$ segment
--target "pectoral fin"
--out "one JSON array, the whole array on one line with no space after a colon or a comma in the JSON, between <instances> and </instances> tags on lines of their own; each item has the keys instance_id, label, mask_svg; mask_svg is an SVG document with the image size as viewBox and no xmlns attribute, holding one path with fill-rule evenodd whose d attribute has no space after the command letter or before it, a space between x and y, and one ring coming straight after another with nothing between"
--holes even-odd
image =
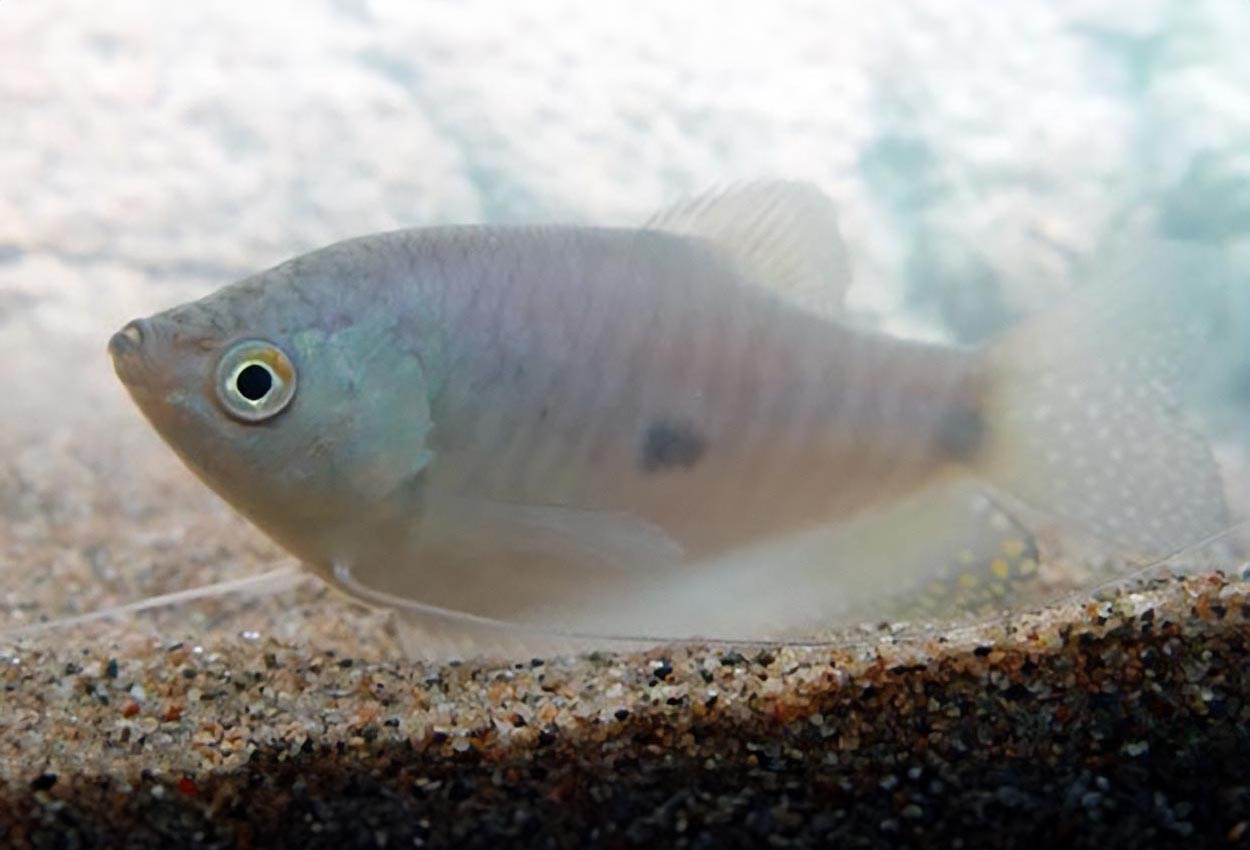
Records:
<instances>
[{"instance_id":1,"label":"pectoral fin","mask_svg":"<svg viewBox=\"0 0 1250 850\"><path fill-rule=\"evenodd\" d=\"M339 566L352 576L352 583L338 582L344 592L376 605L381 594L393 608L401 601L417 608L434 608L549 630L558 629L577 619L581 610L668 574L684 559L681 546L654 525L628 512L587 510L550 505L522 504L428 492L423 495L420 520L400 539L362 549L358 555L343 558Z\"/></svg>"},{"instance_id":2,"label":"pectoral fin","mask_svg":"<svg viewBox=\"0 0 1250 850\"><path fill-rule=\"evenodd\" d=\"M618 652L643 650L653 643L625 638L567 633L541 625L510 622L420 602L378 590L357 580L350 568L339 565L333 571L335 588L356 601L392 610L400 642L410 660L442 662L457 659L488 659L513 660L526 657L571 655L599 650Z\"/></svg>"}]
</instances>

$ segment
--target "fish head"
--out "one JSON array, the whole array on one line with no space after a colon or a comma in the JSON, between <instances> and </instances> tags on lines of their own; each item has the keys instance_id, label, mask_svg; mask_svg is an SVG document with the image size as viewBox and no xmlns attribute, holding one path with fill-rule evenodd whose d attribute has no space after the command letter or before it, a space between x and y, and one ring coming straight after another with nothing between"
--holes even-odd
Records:
<instances>
[{"instance_id":1,"label":"fish head","mask_svg":"<svg viewBox=\"0 0 1250 850\"><path fill-rule=\"evenodd\" d=\"M378 296L377 280L355 287L332 274L343 262L319 262L311 255L225 288L207 297L128 324L114 335L108 345L116 372L140 410L174 451L205 483L274 538L306 560L333 558L323 543L382 510L386 501L418 477L429 457L424 444L430 425L428 384L421 357L394 304ZM355 267L353 273L368 278L368 272Z\"/></svg>"}]
</instances>

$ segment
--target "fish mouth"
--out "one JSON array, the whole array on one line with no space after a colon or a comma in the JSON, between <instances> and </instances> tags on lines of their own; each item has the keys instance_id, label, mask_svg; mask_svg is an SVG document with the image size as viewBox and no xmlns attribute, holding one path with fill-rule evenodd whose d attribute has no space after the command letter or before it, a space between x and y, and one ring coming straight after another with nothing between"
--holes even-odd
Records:
<instances>
[{"instance_id":1,"label":"fish mouth","mask_svg":"<svg viewBox=\"0 0 1250 850\"><path fill-rule=\"evenodd\" d=\"M112 358L115 371L120 379L129 387L142 387L151 383L153 370L146 355L145 343L152 336L149 324L145 320L139 319L128 323L110 338L108 345L108 350Z\"/></svg>"}]
</instances>

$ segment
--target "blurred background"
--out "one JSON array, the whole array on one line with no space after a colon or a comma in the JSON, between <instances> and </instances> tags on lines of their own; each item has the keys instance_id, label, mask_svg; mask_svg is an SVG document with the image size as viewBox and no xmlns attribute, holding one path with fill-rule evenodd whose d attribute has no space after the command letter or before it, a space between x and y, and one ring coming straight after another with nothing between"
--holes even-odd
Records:
<instances>
[{"instance_id":1,"label":"blurred background","mask_svg":"<svg viewBox=\"0 0 1250 850\"><path fill-rule=\"evenodd\" d=\"M1250 274L1250 4L1231 0L898 0L891 2L682 3L288 0L254 3L45 0L0 3L0 551L9 610L76 609L87 587L98 604L244 572L282 557L190 479L125 399L103 350L108 336L126 320L167 307L330 241L379 229L452 222L569 221L632 225L675 198L733 180L777 175L818 182L837 203L855 274L854 302L863 313L933 336L971 343L1059 294L1105 247L1166 238L1196 240L1222 248ZM1250 426L1250 289L1247 284L1221 318L1217 351L1200 382L1203 409L1230 468L1244 468Z\"/></svg>"}]
</instances>

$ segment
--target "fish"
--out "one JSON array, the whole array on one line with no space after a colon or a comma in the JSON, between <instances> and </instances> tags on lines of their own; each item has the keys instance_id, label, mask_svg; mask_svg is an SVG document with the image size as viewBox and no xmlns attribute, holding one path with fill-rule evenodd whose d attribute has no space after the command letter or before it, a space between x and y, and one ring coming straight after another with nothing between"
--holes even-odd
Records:
<instances>
[{"instance_id":1,"label":"fish","mask_svg":"<svg viewBox=\"0 0 1250 850\"><path fill-rule=\"evenodd\" d=\"M192 472L322 581L353 600L395 610L418 654L436 645L519 647L546 634L584 645L595 640L804 640L880 616L950 617L1044 597L1048 540L1059 530L1116 556L1094 574L1099 580L1197 543L1230 524L1220 473L1208 445L1175 401L1186 355L1203 337L1194 288L1223 280L1218 261L1177 252L1113 285L1091 285L977 348L905 339L853 320L845 302L852 275L834 204L817 188L798 181L761 180L709 192L660 211L638 227L476 225L420 227L357 237L304 254L197 300L127 324L108 343L115 371L140 411Z\"/></svg>"}]
</instances>

